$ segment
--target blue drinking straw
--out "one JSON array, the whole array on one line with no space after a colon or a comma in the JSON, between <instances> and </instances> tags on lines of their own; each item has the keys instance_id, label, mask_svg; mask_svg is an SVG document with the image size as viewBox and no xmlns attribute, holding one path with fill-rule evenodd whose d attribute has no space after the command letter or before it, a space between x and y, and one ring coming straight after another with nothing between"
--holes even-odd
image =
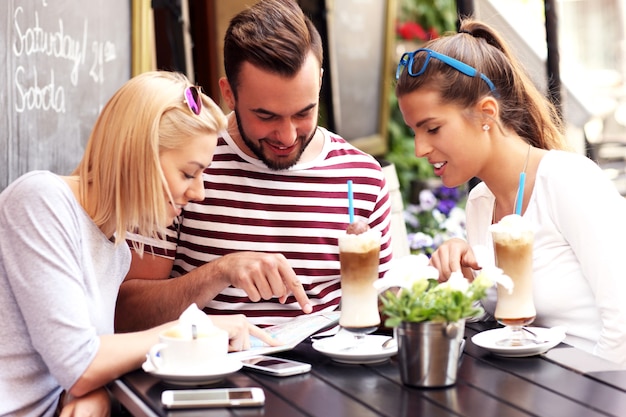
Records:
<instances>
[{"instance_id":1,"label":"blue drinking straw","mask_svg":"<svg viewBox=\"0 0 626 417\"><path fill-rule=\"evenodd\" d=\"M352 180L348 180L347 182L348 190L348 199L349 219L350 223L354 223L354 216L353 197L352 184Z\"/></svg>"},{"instance_id":2,"label":"blue drinking straw","mask_svg":"<svg viewBox=\"0 0 626 417\"><path fill-rule=\"evenodd\" d=\"M522 209L524 192L525 182L525 172L521 172L520 174L518 190L515 214L520 215L521 215L521 211Z\"/></svg>"}]
</instances>

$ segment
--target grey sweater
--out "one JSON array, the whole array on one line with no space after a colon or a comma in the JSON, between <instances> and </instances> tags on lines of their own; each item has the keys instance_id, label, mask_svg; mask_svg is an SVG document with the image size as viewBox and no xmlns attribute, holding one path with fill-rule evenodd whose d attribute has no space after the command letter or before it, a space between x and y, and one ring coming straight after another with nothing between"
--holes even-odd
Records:
<instances>
[{"instance_id":1,"label":"grey sweater","mask_svg":"<svg viewBox=\"0 0 626 417\"><path fill-rule=\"evenodd\" d=\"M127 273L130 263L130 251L126 243L116 246L108 240L82 208L65 182L57 175L44 171L34 171L19 178L0 194L0 319L0 415L26 415L53 416L61 390L70 388L84 372L95 356L99 346L99 335L113 333L114 310L119 286Z\"/></svg>"}]
</instances>

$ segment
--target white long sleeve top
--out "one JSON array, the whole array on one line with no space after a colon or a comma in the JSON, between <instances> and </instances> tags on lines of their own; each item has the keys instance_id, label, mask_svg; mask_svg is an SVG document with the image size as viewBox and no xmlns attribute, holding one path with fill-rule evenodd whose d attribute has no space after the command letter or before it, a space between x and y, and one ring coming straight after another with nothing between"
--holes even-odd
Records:
<instances>
[{"instance_id":1,"label":"white long sleeve top","mask_svg":"<svg viewBox=\"0 0 626 417\"><path fill-rule=\"evenodd\" d=\"M533 261L533 292L537 315L534 325L543 327L566 326L567 334L565 342L617 363L626 364L626 218L626 201L601 169L592 161L582 155L561 151L550 151L541 160L528 207L522 215L536 226ZM473 247L477 245L493 246L488 227L492 221L495 195L482 182L471 191L466 208L468 241ZM485 301L485 310L493 315L495 308L495 296Z\"/></svg>"}]
</instances>

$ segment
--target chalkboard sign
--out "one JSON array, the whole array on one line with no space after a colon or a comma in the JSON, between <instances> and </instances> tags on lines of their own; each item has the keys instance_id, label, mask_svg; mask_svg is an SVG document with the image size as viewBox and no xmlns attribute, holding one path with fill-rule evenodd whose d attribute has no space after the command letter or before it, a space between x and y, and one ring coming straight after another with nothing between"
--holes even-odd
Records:
<instances>
[{"instance_id":1,"label":"chalkboard sign","mask_svg":"<svg viewBox=\"0 0 626 417\"><path fill-rule=\"evenodd\" d=\"M116 90L131 77L131 37L130 0L1 0L0 5L0 134L0 191L25 172L37 169L46 169L61 174L69 174L80 161L92 127L101 109Z\"/></svg>"}]
</instances>

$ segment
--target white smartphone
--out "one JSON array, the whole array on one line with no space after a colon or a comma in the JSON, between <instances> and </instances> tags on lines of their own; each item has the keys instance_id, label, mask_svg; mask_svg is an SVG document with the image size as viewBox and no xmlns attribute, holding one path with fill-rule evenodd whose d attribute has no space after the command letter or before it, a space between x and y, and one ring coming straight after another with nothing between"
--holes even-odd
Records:
<instances>
[{"instance_id":1,"label":"white smartphone","mask_svg":"<svg viewBox=\"0 0 626 417\"><path fill-rule=\"evenodd\" d=\"M242 360L244 368L270 375L282 377L306 373L311 370L311 364L271 356L261 355L248 358Z\"/></svg>"},{"instance_id":2,"label":"white smartphone","mask_svg":"<svg viewBox=\"0 0 626 417\"><path fill-rule=\"evenodd\" d=\"M161 401L164 407L170 409L193 408L228 407L245 407L260 406L264 405L265 399L264 391L258 387L248 387L246 388L221 388L199 389L171 390L166 390L162 392Z\"/></svg>"}]
</instances>

